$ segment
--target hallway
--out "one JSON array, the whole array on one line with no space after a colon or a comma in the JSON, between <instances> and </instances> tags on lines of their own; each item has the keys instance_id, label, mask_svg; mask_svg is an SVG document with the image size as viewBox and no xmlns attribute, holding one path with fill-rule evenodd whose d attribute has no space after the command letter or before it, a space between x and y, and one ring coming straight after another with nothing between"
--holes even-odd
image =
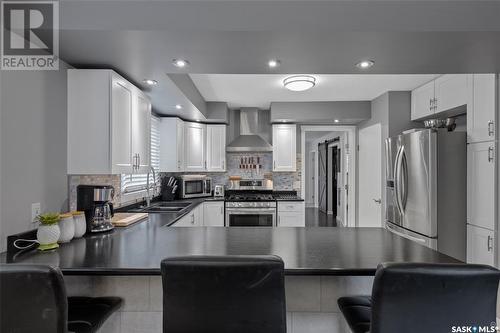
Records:
<instances>
[{"instance_id":1,"label":"hallway","mask_svg":"<svg viewBox=\"0 0 500 333\"><path fill-rule=\"evenodd\" d=\"M329 215L322 212L317 208L311 207L306 207L305 212L305 217L306 227L337 227L337 223L335 218L333 215Z\"/></svg>"}]
</instances>

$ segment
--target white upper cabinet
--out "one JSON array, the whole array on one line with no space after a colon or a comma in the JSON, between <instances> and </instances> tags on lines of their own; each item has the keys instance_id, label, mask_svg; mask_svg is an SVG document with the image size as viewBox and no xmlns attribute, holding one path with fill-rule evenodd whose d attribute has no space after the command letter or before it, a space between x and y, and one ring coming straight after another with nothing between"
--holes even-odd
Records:
<instances>
[{"instance_id":1,"label":"white upper cabinet","mask_svg":"<svg viewBox=\"0 0 500 333\"><path fill-rule=\"evenodd\" d=\"M495 230L495 207L496 203L495 188L495 146L495 142L486 142L482 143L467 144L467 223L492 230Z\"/></svg>"},{"instance_id":2,"label":"white upper cabinet","mask_svg":"<svg viewBox=\"0 0 500 333\"><path fill-rule=\"evenodd\" d=\"M469 89L472 89L472 75L468 74L447 74L440 77L435 80L435 102L434 113L450 110L460 106L466 105L467 103L469 93Z\"/></svg>"},{"instance_id":3,"label":"white upper cabinet","mask_svg":"<svg viewBox=\"0 0 500 333\"><path fill-rule=\"evenodd\" d=\"M206 126L205 124L186 122L184 124L184 171L206 171Z\"/></svg>"},{"instance_id":4,"label":"white upper cabinet","mask_svg":"<svg viewBox=\"0 0 500 333\"><path fill-rule=\"evenodd\" d=\"M207 154L207 171L216 172L222 172L226 171L226 125L207 125L207 140L206 144Z\"/></svg>"},{"instance_id":5,"label":"white upper cabinet","mask_svg":"<svg viewBox=\"0 0 500 333\"><path fill-rule=\"evenodd\" d=\"M414 120L424 118L434 114L435 83L436 82L432 81L416 89L411 92L411 119Z\"/></svg>"},{"instance_id":6,"label":"white upper cabinet","mask_svg":"<svg viewBox=\"0 0 500 333\"><path fill-rule=\"evenodd\" d=\"M68 174L117 174L122 173L145 172L149 168L150 162L150 151L149 153L151 105L147 97L136 87L119 75L111 70L89 70L69 69L68 74L68 156L67 164Z\"/></svg>"},{"instance_id":7,"label":"white upper cabinet","mask_svg":"<svg viewBox=\"0 0 500 333\"><path fill-rule=\"evenodd\" d=\"M135 100L136 106L133 110L132 115L132 157L136 156L137 162L136 172L141 173L145 173L149 172L150 161L151 129L151 105L147 97L142 92L138 92L137 97Z\"/></svg>"},{"instance_id":8,"label":"white upper cabinet","mask_svg":"<svg viewBox=\"0 0 500 333\"><path fill-rule=\"evenodd\" d=\"M112 169L116 172L129 172L133 169L132 154L132 124L133 102L133 97L132 88L130 84L124 80L115 77L112 81L111 112L111 120L112 124L111 129L112 134L111 137L112 149L111 147Z\"/></svg>"},{"instance_id":9,"label":"white upper cabinet","mask_svg":"<svg viewBox=\"0 0 500 333\"><path fill-rule=\"evenodd\" d=\"M472 89L472 74L447 74L441 76L434 80L424 85L413 90L411 96L412 100L411 105L411 120L420 120L426 118L430 118L434 115L446 111L452 111L458 107L467 105L469 96ZM458 109L457 112L466 112Z\"/></svg>"},{"instance_id":10,"label":"white upper cabinet","mask_svg":"<svg viewBox=\"0 0 500 333\"><path fill-rule=\"evenodd\" d=\"M161 118L159 129L160 135L160 172L180 172L184 170L184 122L177 118Z\"/></svg>"},{"instance_id":11,"label":"white upper cabinet","mask_svg":"<svg viewBox=\"0 0 500 333\"><path fill-rule=\"evenodd\" d=\"M273 144L273 171L278 172L282 171L285 172L296 172L296 125L292 124L275 124L272 126Z\"/></svg>"},{"instance_id":12,"label":"white upper cabinet","mask_svg":"<svg viewBox=\"0 0 500 333\"><path fill-rule=\"evenodd\" d=\"M495 266L495 240L493 231L470 225L467 225L467 263L474 264L484 264L488 265Z\"/></svg>"},{"instance_id":13,"label":"white upper cabinet","mask_svg":"<svg viewBox=\"0 0 500 333\"><path fill-rule=\"evenodd\" d=\"M495 114L496 106L496 100L497 78L495 74L473 74L473 87L467 110L467 140L469 143L476 142L488 141L496 139L496 118Z\"/></svg>"}]
</instances>

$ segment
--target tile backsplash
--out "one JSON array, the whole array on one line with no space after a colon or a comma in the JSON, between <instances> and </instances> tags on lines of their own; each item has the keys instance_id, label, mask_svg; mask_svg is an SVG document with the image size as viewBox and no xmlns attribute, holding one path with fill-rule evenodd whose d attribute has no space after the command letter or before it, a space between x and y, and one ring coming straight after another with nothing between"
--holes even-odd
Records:
<instances>
[{"instance_id":1,"label":"tile backsplash","mask_svg":"<svg viewBox=\"0 0 500 333\"><path fill-rule=\"evenodd\" d=\"M300 155L297 155L297 172L272 172L272 153L227 153L227 172L211 172L207 173L201 172L195 172L191 174L204 174L213 178L213 184L229 185L229 176L240 176L247 179L259 179L264 177L264 174L272 174L273 184L275 190L296 190L300 196L301 164L301 160ZM121 194L121 175L68 175L69 193L69 202L70 210L76 210L76 192L77 186L81 184L94 185L111 185L115 188L114 205L118 207L123 204ZM245 168L239 165L252 165L250 158L253 158L253 164L257 164L257 157L262 167L259 172L255 169L249 167ZM177 176L190 173L160 173L160 177Z\"/></svg>"},{"instance_id":2,"label":"tile backsplash","mask_svg":"<svg viewBox=\"0 0 500 333\"><path fill-rule=\"evenodd\" d=\"M227 165L227 172L195 172L191 174L203 174L212 178L214 184L229 185L229 176L240 176L247 179L256 179L263 178L265 174L272 174L273 184L275 190L296 190L300 196L301 162L300 154L297 155L297 172L272 172L272 153L227 153L226 157ZM246 158L247 162L249 158L253 158L253 162L257 165L257 157L262 167L259 173L257 169L249 168L240 168L243 158L243 164L247 165L252 163L244 163ZM185 173L160 173L164 176L178 176Z\"/></svg>"}]
</instances>

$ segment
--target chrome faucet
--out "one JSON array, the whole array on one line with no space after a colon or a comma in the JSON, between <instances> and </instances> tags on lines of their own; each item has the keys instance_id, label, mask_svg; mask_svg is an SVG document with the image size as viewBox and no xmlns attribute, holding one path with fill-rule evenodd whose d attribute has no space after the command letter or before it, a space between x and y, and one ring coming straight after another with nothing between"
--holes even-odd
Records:
<instances>
[{"instance_id":1,"label":"chrome faucet","mask_svg":"<svg viewBox=\"0 0 500 333\"><path fill-rule=\"evenodd\" d=\"M148 171L147 176L147 185L146 183L147 190L146 203L146 207L150 207L151 199L156 193L156 174L155 170L151 165L150 167L150 171ZM149 176L151 171L152 171L153 177L153 194L151 198L150 194L149 177Z\"/></svg>"}]
</instances>

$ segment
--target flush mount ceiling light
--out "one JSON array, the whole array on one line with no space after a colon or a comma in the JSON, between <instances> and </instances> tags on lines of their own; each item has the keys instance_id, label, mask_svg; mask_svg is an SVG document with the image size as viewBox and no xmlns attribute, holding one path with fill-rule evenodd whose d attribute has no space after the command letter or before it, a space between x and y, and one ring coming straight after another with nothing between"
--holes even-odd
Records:
<instances>
[{"instance_id":1,"label":"flush mount ceiling light","mask_svg":"<svg viewBox=\"0 0 500 333\"><path fill-rule=\"evenodd\" d=\"M283 82L284 87L292 91L304 91L309 89L315 86L316 82L316 78L312 76L308 75L294 75L284 79Z\"/></svg>"},{"instance_id":2,"label":"flush mount ceiling light","mask_svg":"<svg viewBox=\"0 0 500 333\"><path fill-rule=\"evenodd\" d=\"M175 108L179 110L183 108L182 105L178 104L177 105L176 103Z\"/></svg>"},{"instance_id":3,"label":"flush mount ceiling light","mask_svg":"<svg viewBox=\"0 0 500 333\"><path fill-rule=\"evenodd\" d=\"M151 79L145 79L144 78L143 83L150 86L154 86L158 84L158 81Z\"/></svg>"},{"instance_id":4,"label":"flush mount ceiling light","mask_svg":"<svg viewBox=\"0 0 500 333\"><path fill-rule=\"evenodd\" d=\"M357 63L356 66L357 67L361 69L367 69L373 66L375 62L371 60L364 60Z\"/></svg>"},{"instance_id":5,"label":"flush mount ceiling light","mask_svg":"<svg viewBox=\"0 0 500 333\"><path fill-rule=\"evenodd\" d=\"M279 67L281 63L280 60L276 59L272 59L268 61L268 64L269 68L275 68Z\"/></svg>"},{"instance_id":6,"label":"flush mount ceiling light","mask_svg":"<svg viewBox=\"0 0 500 333\"><path fill-rule=\"evenodd\" d=\"M188 66L189 64L190 63L186 60L182 59L173 59L172 63L175 67L180 68L184 68Z\"/></svg>"},{"instance_id":7,"label":"flush mount ceiling light","mask_svg":"<svg viewBox=\"0 0 500 333\"><path fill-rule=\"evenodd\" d=\"M334 119L335 124L336 123L339 123L339 119Z\"/></svg>"}]
</instances>

